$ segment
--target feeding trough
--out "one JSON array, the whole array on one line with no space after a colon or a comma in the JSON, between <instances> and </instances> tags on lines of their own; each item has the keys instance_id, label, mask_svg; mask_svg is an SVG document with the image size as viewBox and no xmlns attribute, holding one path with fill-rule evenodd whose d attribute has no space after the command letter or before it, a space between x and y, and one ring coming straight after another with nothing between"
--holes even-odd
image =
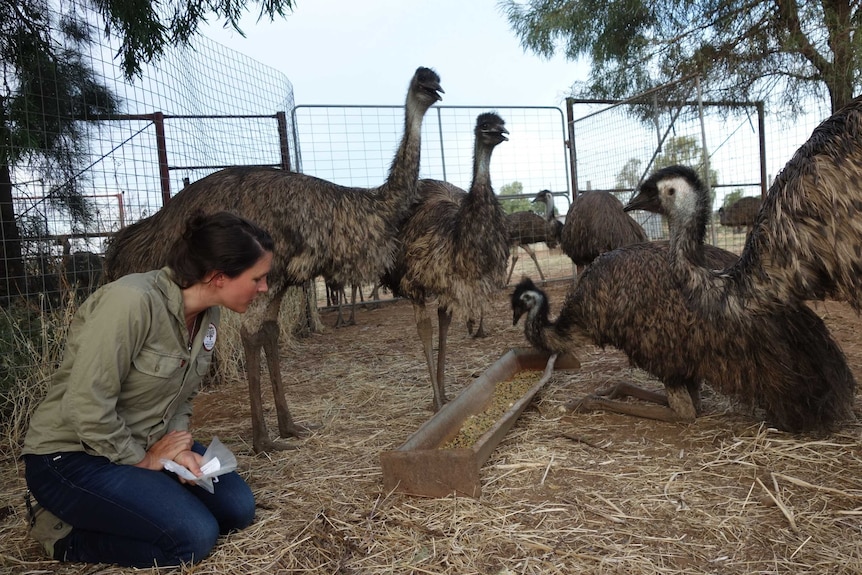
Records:
<instances>
[{"instance_id":1,"label":"feeding trough","mask_svg":"<svg viewBox=\"0 0 862 575\"><path fill-rule=\"evenodd\" d=\"M406 494L433 497L444 497L453 493L473 497L481 496L479 472L481 467L536 394L547 382L556 370L580 368L578 360L571 356L551 357L547 354L530 349L512 349L504 355L409 437L405 443L395 450L385 451L380 454L385 489ZM446 444L456 437L469 417L482 414L492 403L497 385L527 371L536 371L538 379L471 445L449 448Z\"/></svg>"}]
</instances>

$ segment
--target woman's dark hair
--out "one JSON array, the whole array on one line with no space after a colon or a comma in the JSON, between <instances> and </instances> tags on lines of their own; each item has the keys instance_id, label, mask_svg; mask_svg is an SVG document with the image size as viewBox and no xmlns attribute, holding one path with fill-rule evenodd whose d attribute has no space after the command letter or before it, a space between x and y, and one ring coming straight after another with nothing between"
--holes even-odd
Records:
<instances>
[{"instance_id":1,"label":"woman's dark hair","mask_svg":"<svg viewBox=\"0 0 862 575\"><path fill-rule=\"evenodd\" d=\"M184 233L174 244L166 262L173 272L174 281L184 289L202 280L209 272L219 271L231 278L236 277L254 265L265 252L272 252L274 248L274 241L268 232L245 218L229 212L222 211L206 215L201 212L195 213L188 219Z\"/></svg>"}]
</instances>

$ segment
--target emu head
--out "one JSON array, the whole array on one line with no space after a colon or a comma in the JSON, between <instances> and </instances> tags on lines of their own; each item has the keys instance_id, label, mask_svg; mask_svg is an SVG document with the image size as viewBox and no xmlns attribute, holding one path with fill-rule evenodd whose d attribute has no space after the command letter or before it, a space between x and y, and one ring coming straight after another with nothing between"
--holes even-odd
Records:
<instances>
[{"instance_id":1,"label":"emu head","mask_svg":"<svg viewBox=\"0 0 862 575\"><path fill-rule=\"evenodd\" d=\"M440 77L436 72L429 68L423 67L418 67L410 84L410 91L416 90L423 98L429 106L435 102L443 99L440 94L445 93L440 84Z\"/></svg>"},{"instance_id":2,"label":"emu head","mask_svg":"<svg viewBox=\"0 0 862 575\"><path fill-rule=\"evenodd\" d=\"M704 187L697 173L687 166L675 165L658 170L642 183L637 193L624 208L625 211L642 210L667 216L671 220L680 219L687 220L691 219L703 209L704 204L701 200L705 193Z\"/></svg>"},{"instance_id":3,"label":"emu head","mask_svg":"<svg viewBox=\"0 0 862 575\"><path fill-rule=\"evenodd\" d=\"M478 115L474 132L477 142L480 141L488 145L495 146L500 143L509 139L505 136L509 133L505 126L505 121L494 113L489 112Z\"/></svg>"},{"instance_id":4,"label":"emu head","mask_svg":"<svg viewBox=\"0 0 862 575\"><path fill-rule=\"evenodd\" d=\"M531 316L535 313L540 313L545 318L548 314L548 305L546 296L533 282L530 278L524 277L517 285L510 298L513 315L513 325L517 324L521 316L528 312Z\"/></svg>"}]
</instances>

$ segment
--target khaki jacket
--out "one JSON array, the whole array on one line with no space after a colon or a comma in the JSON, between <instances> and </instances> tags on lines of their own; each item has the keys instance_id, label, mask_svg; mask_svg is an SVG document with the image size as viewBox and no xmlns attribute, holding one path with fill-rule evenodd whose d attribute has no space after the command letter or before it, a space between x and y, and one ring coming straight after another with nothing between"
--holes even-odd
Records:
<instances>
[{"instance_id":1,"label":"khaki jacket","mask_svg":"<svg viewBox=\"0 0 862 575\"><path fill-rule=\"evenodd\" d=\"M32 416L22 454L48 454L57 452L84 451L121 464L136 464L144 458L146 450L170 430L188 430L192 401L211 363L220 317L219 307L208 308L202 315L196 337L190 345L184 317L181 289L170 279L170 269L164 268L151 272L128 275L97 290L80 307L71 324L62 363L53 376L49 392Z\"/></svg>"}]
</instances>

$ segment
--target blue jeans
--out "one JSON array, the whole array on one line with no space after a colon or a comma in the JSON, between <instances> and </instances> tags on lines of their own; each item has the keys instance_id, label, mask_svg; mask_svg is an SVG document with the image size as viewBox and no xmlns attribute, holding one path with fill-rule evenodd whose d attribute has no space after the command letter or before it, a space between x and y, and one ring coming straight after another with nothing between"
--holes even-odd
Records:
<instances>
[{"instance_id":1,"label":"blue jeans","mask_svg":"<svg viewBox=\"0 0 862 575\"><path fill-rule=\"evenodd\" d=\"M69 535L55 544L55 559L94 563L110 563L132 567L175 566L200 561L209 554L219 535L248 526L254 519L255 504L251 489L235 471L219 476L214 495L196 485L184 485L170 472L149 470L111 463L108 459L79 452L65 452L46 455L24 455L26 482L35 499L46 509L73 527ZM192 450L202 454L205 448L196 442Z\"/></svg>"}]
</instances>

